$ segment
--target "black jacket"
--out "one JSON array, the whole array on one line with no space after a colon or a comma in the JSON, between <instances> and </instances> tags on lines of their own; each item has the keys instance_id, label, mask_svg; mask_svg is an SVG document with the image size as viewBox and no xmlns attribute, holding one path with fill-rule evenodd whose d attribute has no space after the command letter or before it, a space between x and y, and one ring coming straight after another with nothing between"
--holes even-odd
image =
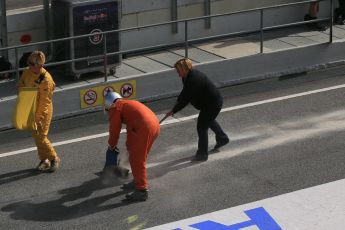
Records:
<instances>
[{"instance_id":1,"label":"black jacket","mask_svg":"<svg viewBox=\"0 0 345 230\"><path fill-rule=\"evenodd\" d=\"M220 107L222 106L223 99L219 91L213 83L208 79L206 75L197 70L193 69L188 74L183 80L183 88L178 98L175 106L173 107L172 112L175 113L181 110L190 103L197 109L200 110L209 108Z\"/></svg>"}]
</instances>

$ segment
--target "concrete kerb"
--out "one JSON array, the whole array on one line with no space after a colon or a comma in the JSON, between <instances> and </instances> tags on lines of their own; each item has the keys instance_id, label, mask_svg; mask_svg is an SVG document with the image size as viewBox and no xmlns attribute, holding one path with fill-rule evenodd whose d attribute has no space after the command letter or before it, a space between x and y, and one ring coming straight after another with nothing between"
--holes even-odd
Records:
<instances>
[{"instance_id":1,"label":"concrete kerb","mask_svg":"<svg viewBox=\"0 0 345 230\"><path fill-rule=\"evenodd\" d=\"M259 54L235 59L228 59L199 64L195 67L206 73L215 83L219 87L223 87L266 79L279 77L294 74L325 69L342 65L345 65L345 42L341 41L332 43L328 43L270 53ZM137 90L137 99L141 101L147 102L177 96L182 88L182 84L174 69L168 70L112 80L106 83L114 83L131 80L136 80ZM102 110L100 107L85 109L80 109L80 90L97 86L104 85L105 83L96 83L68 89L58 90L54 96L54 120ZM12 113L15 103L15 98L9 100L0 102L0 131L12 128L11 121Z\"/></svg>"}]
</instances>

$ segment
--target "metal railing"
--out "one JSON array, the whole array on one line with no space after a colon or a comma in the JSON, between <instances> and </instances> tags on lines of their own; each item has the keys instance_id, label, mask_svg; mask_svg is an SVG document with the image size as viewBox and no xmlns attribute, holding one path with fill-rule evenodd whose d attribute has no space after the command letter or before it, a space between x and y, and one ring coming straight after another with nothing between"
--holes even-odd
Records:
<instances>
[{"instance_id":1,"label":"metal railing","mask_svg":"<svg viewBox=\"0 0 345 230\"><path fill-rule=\"evenodd\" d=\"M15 67L13 70L3 71L0 74L9 73L16 73L17 79L19 78L19 71L26 69L24 68L19 68L18 50L21 49L32 46L46 45L47 44L51 46L57 42L69 41L78 39L91 37L95 35L100 35L104 36L103 43L104 50L103 54L78 58L73 58L66 60L47 63L45 66L54 66L87 60L103 58L104 76L104 81L107 82L107 57L115 55L120 55L135 52L140 52L167 48L173 46L184 46L185 53L185 57L188 57L188 52L190 44L194 43L223 38L242 35L260 33L260 53L263 53L264 33L266 31L289 27L300 25L322 22L329 21L330 27L329 42L332 43L333 33L333 0L320 0L323 1L330 1L330 17L320 19L284 24L273 26L264 27L263 20L264 22L264 12L267 10L312 3L321 1L315 0L311 1L303 1L272 6L251 9L233 12L229 13L209 15L205 16L172 21L135 27L102 32L95 34L88 34L57 39L15 46L0 48L0 52L8 52L14 49L15 59ZM167 25L177 26L180 22L184 24L184 41L143 47L141 48L122 50L115 52L107 52L107 35L111 33L119 33ZM201 20L210 20L214 18L227 16L246 13L250 13L251 12L260 12L260 28L253 30L235 32L199 38L193 39L189 39L189 31L188 26L192 21Z\"/></svg>"}]
</instances>

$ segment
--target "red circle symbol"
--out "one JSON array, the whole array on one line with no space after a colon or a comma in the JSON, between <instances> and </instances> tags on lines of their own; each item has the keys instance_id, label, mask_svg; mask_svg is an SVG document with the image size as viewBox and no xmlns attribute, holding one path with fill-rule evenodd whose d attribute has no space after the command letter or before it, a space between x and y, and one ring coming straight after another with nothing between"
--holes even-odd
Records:
<instances>
[{"instance_id":1,"label":"red circle symbol","mask_svg":"<svg viewBox=\"0 0 345 230\"><path fill-rule=\"evenodd\" d=\"M29 34L25 34L20 37L20 42L23 44L27 44L31 42L32 38L33 37Z\"/></svg>"},{"instance_id":2,"label":"red circle symbol","mask_svg":"<svg viewBox=\"0 0 345 230\"><path fill-rule=\"evenodd\" d=\"M97 92L93 90L89 90L85 92L84 97L84 102L88 105L93 105L97 100Z\"/></svg>"},{"instance_id":3,"label":"red circle symbol","mask_svg":"<svg viewBox=\"0 0 345 230\"><path fill-rule=\"evenodd\" d=\"M128 83L126 83L122 85L120 91L120 93L123 98L127 98L133 95L134 90L132 84Z\"/></svg>"},{"instance_id":4,"label":"red circle symbol","mask_svg":"<svg viewBox=\"0 0 345 230\"><path fill-rule=\"evenodd\" d=\"M103 96L107 96L105 95L109 92L114 92L115 91L113 87L112 86L108 86L104 88L103 92Z\"/></svg>"},{"instance_id":5,"label":"red circle symbol","mask_svg":"<svg viewBox=\"0 0 345 230\"><path fill-rule=\"evenodd\" d=\"M90 33L91 37L90 35L89 40L92 44L96 45L102 42L103 38L103 34L100 33L103 32L99 29L95 29L91 31Z\"/></svg>"}]
</instances>

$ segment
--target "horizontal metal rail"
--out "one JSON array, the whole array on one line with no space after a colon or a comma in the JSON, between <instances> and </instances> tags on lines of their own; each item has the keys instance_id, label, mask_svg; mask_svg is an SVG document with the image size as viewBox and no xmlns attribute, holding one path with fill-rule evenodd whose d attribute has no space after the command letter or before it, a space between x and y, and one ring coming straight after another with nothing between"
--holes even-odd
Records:
<instances>
[{"instance_id":1,"label":"horizontal metal rail","mask_svg":"<svg viewBox=\"0 0 345 230\"><path fill-rule=\"evenodd\" d=\"M69 59L69 60L53 62L45 64L45 66L53 66L72 63L82 61L96 59L104 59L104 69L106 70L107 63L106 60L108 56L118 55L136 52L143 52L155 49L162 49L174 46L185 46L185 56L188 57L188 48L190 44L215 39L250 34L261 33L260 40L260 52L263 52L263 32L266 31L301 25L329 21L332 26L333 10L333 0L312 0L310 1L303 1L272 6L263 7L220 14L209 15L160 23L152 24L143 26L133 27L96 33L97 34L105 36L105 41L107 38L107 34L127 32L130 31L150 28L176 24L180 23L184 23L185 27L185 40L182 42L175 42L167 44L163 44L133 49L129 49L116 52L107 53L107 47L105 42L104 45L104 53L100 55ZM246 13L250 12L261 12L260 17L260 28L256 30L234 32L211 36L193 39L188 39L188 23L198 20L210 19L214 18ZM312 3L322 1L331 1L330 17L321 19L291 23L274 26L264 27L262 23L264 15L263 12L267 10ZM96 34L86 34L84 35L74 36L32 43L21 45L0 48L0 52L15 50L15 69L0 72L0 74L11 73L17 73L17 80L19 76L19 71L26 69L27 68L19 68L18 50L28 47L44 45L67 41L73 41L78 39L87 38ZM330 34L330 43L332 40L332 28ZM105 81L107 81L107 77L105 72Z\"/></svg>"}]
</instances>

